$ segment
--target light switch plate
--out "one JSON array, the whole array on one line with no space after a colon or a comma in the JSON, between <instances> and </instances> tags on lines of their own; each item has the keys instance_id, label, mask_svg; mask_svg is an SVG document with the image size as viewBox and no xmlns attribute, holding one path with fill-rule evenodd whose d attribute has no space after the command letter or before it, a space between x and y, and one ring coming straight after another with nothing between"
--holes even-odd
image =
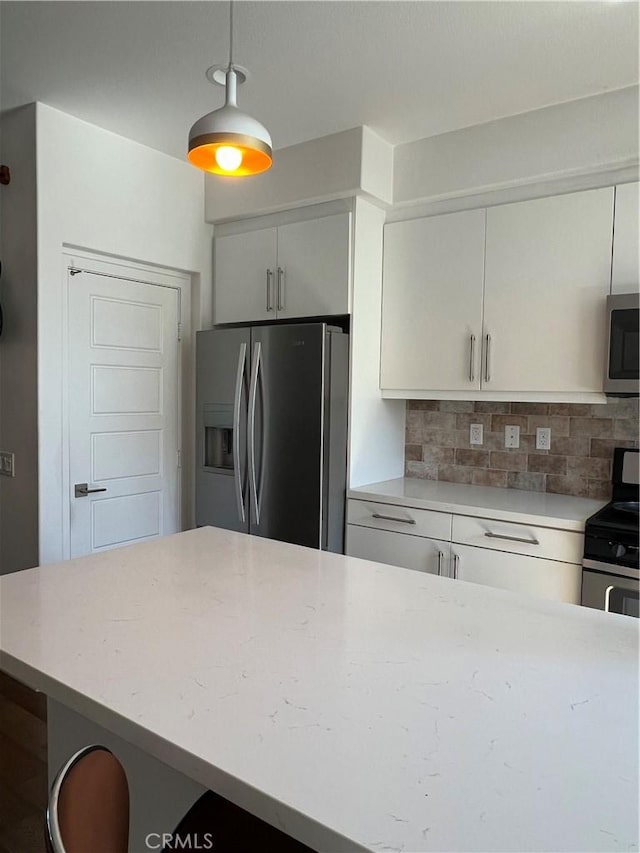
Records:
<instances>
[{"instance_id":1,"label":"light switch plate","mask_svg":"<svg viewBox=\"0 0 640 853\"><path fill-rule=\"evenodd\" d=\"M15 477L14 453L10 452L0 451L0 475L11 477Z\"/></svg>"},{"instance_id":2,"label":"light switch plate","mask_svg":"<svg viewBox=\"0 0 640 853\"><path fill-rule=\"evenodd\" d=\"M513 448L511 449L519 448L519 437L520 427L515 425L507 425L505 428L505 448Z\"/></svg>"}]
</instances>

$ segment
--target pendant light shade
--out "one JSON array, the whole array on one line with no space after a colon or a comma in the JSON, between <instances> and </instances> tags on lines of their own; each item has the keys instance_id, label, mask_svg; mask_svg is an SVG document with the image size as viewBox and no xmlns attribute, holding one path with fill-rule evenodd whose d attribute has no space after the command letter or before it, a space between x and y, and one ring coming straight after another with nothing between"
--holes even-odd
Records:
<instances>
[{"instance_id":1,"label":"pendant light shade","mask_svg":"<svg viewBox=\"0 0 640 853\"><path fill-rule=\"evenodd\" d=\"M237 75L231 64L226 73L226 97L224 106L200 118L192 127L189 134L188 160L195 166L205 171L220 175L243 176L258 174L269 169L272 164L272 143L270 135L262 124L237 108L236 101Z\"/></svg>"},{"instance_id":2,"label":"pendant light shade","mask_svg":"<svg viewBox=\"0 0 640 853\"><path fill-rule=\"evenodd\" d=\"M258 174L269 169L272 164L272 141L269 133L260 122L238 109L236 100L237 96L238 75L233 64L233 0L229 2L229 60L225 76L225 103L223 107L207 114L194 123L189 133L188 160L196 167L214 174L240 177Z\"/></svg>"}]
</instances>

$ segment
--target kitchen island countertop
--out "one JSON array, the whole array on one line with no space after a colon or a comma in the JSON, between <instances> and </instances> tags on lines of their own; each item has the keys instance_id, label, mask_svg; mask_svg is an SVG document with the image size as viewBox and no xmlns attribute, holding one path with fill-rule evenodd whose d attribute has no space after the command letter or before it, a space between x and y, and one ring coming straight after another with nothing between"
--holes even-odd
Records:
<instances>
[{"instance_id":1,"label":"kitchen island countertop","mask_svg":"<svg viewBox=\"0 0 640 853\"><path fill-rule=\"evenodd\" d=\"M319 850L424 851L630 851L638 846L638 620L211 528L203 528L150 542L0 577L0 668L106 728L203 785L213 788Z\"/></svg>"}]
</instances>

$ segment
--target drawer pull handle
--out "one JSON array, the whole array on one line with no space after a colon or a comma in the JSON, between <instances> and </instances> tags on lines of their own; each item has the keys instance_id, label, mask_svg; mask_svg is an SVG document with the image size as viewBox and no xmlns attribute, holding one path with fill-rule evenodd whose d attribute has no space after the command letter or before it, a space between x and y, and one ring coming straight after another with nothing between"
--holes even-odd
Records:
<instances>
[{"instance_id":1,"label":"drawer pull handle","mask_svg":"<svg viewBox=\"0 0 640 853\"><path fill-rule=\"evenodd\" d=\"M372 518L379 519L400 522L415 525L416 523L415 519L399 517L388 515L381 514L377 513L373 513Z\"/></svg>"},{"instance_id":2,"label":"drawer pull handle","mask_svg":"<svg viewBox=\"0 0 640 853\"><path fill-rule=\"evenodd\" d=\"M535 538L531 538L511 536L507 535L490 532L484 532L485 537L524 543L532 545L540 545L539 540Z\"/></svg>"}]
</instances>

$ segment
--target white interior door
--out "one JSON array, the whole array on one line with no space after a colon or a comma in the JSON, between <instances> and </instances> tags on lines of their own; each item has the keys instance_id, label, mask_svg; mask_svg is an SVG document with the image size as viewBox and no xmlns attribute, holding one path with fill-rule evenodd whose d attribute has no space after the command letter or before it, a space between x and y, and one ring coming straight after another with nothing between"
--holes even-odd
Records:
<instances>
[{"instance_id":1,"label":"white interior door","mask_svg":"<svg viewBox=\"0 0 640 853\"><path fill-rule=\"evenodd\" d=\"M178 352L179 290L82 271L74 276L69 272L68 382L70 495L70 557L108 549L179 531L179 433Z\"/></svg>"}]
</instances>

